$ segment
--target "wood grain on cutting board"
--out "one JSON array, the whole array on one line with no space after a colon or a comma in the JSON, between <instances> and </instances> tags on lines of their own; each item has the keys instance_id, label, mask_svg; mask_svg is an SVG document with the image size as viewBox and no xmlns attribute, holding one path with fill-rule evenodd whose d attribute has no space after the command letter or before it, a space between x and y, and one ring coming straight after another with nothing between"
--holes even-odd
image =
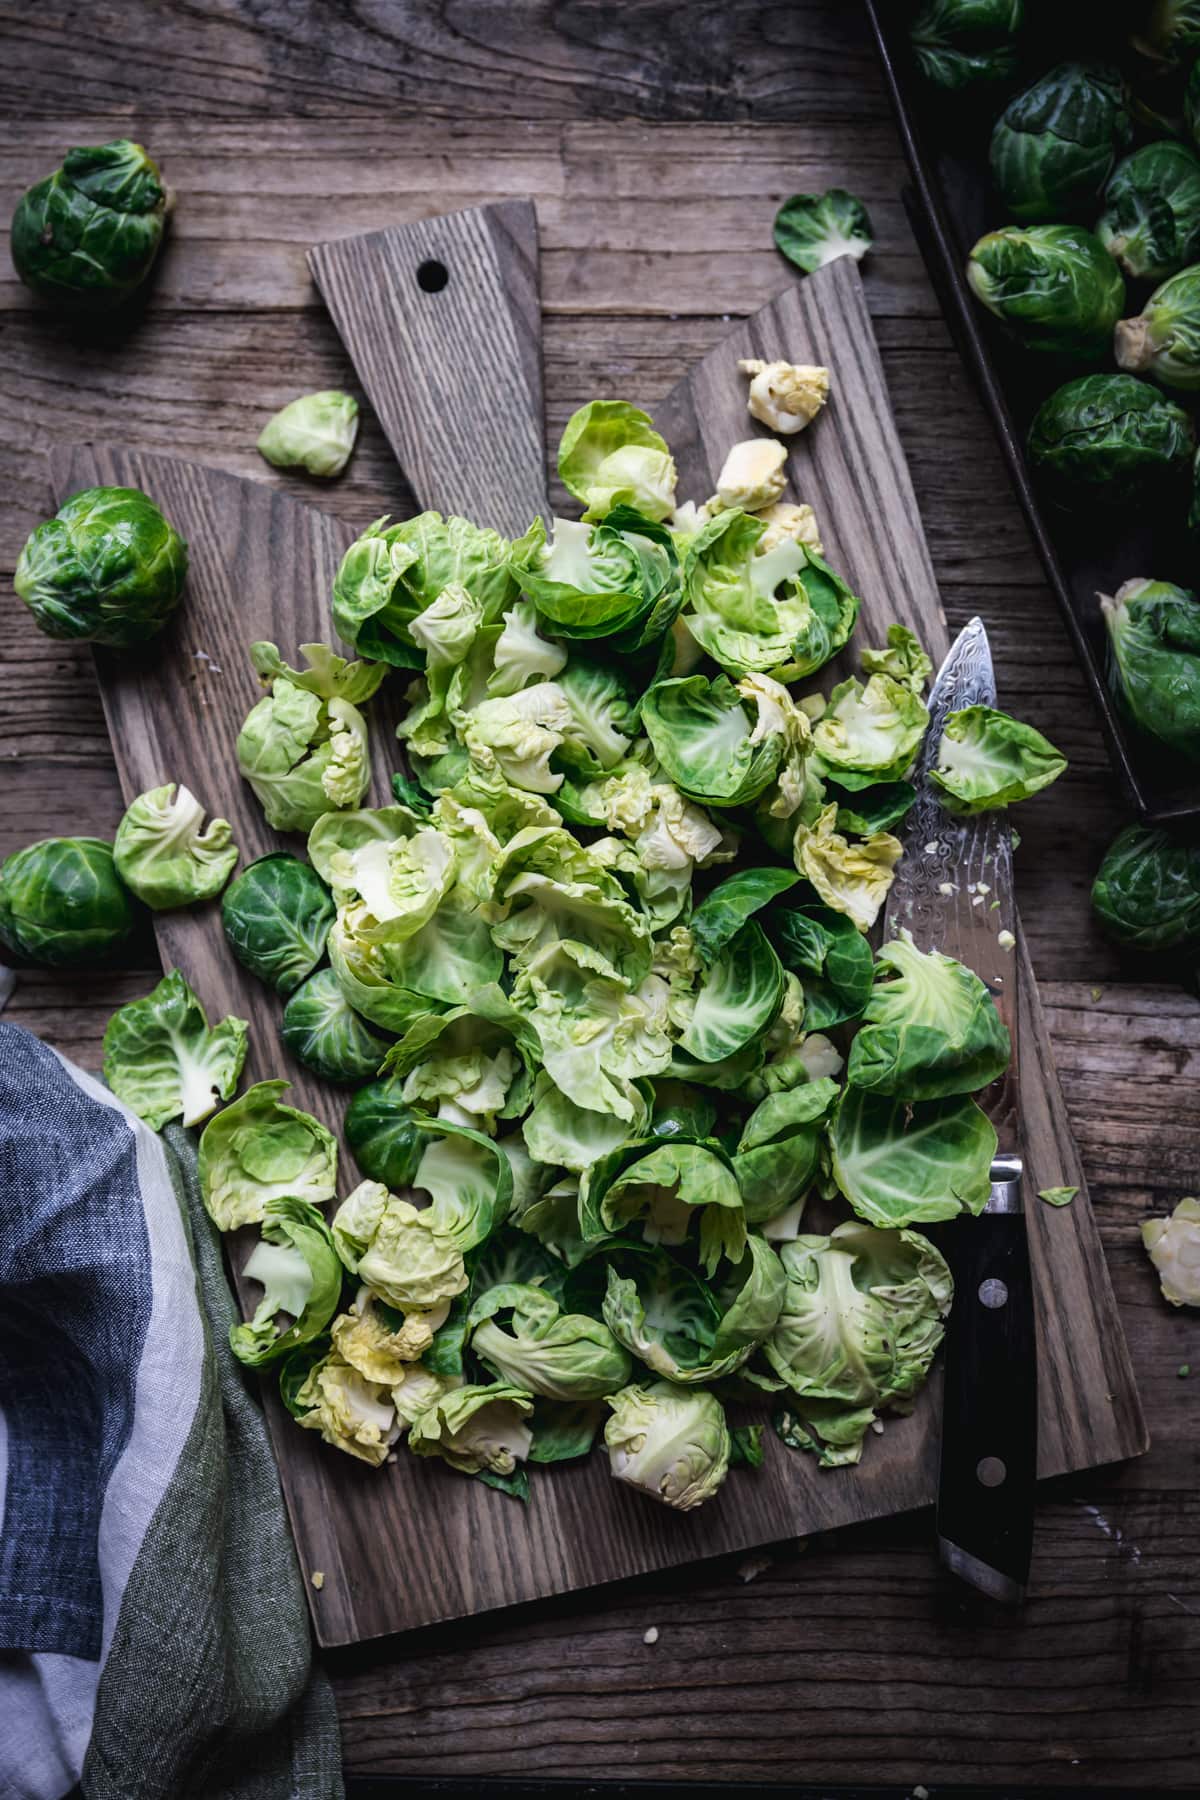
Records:
<instances>
[{"instance_id":1,"label":"wood grain on cutting board","mask_svg":"<svg viewBox=\"0 0 1200 1800\"><path fill-rule=\"evenodd\" d=\"M345 1643L923 1505L935 1494L937 1376L909 1418L889 1420L857 1470L821 1471L768 1436L766 1464L757 1474L734 1472L718 1500L688 1516L658 1508L611 1480L602 1455L534 1480L527 1508L433 1463L404 1456L376 1473L298 1431L264 1383L270 1423L303 1568L326 1576L310 1597L320 1642ZM125 798L172 778L186 782L211 808L232 820L246 859L299 841L277 839L237 776L233 748L244 714L260 693L245 648L254 638L272 637L290 660L300 642L329 635L328 589L350 529L264 486L166 458L99 445L56 453L52 468L58 498L99 481L138 485L156 499L191 544L188 600L165 636L140 659L96 656ZM681 493L705 497L728 443L753 431L735 359L748 353L827 363L834 377L830 408L791 450L798 492L816 506L829 556L863 596L857 642L878 641L893 618L913 624L936 658L947 643L919 520L886 395L856 270L842 261L806 280L734 331L655 412L681 464ZM1040 1473L1050 1475L1134 1455L1145 1447L1144 1426L1091 1210L1083 1193L1070 1208L1034 1207L1030 1218L1041 1336ZM293 1064L276 1038L280 1003L242 970L225 947L216 906L156 920L164 966L181 966L213 1014L233 1010L252 1021L247 1079L290 1074L294 1100L337 1129L344 1100ZM1033 1188L1082 1182L1028 969L1022 990L1022 1093ZM374 777L368 803L387 801L402 676L371 702ZM340 1191L358 1177L347 1154Z\"/></svg>"}]
</instances>

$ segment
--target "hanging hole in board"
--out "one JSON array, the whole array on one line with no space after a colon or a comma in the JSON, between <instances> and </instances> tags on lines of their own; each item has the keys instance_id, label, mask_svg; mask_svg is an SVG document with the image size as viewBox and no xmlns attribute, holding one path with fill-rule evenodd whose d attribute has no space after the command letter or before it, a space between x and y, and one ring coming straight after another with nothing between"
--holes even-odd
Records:
<instances>
[{"instance_id":1,"label":"hanging hole in board","mask_svg":"<svg viewBox=\"0 0 1200 1800\"><path fill-rule=\"evenodd\" d=\"M449 279L449 273L445 265L438 259L427 259L420 264L416 271L416 280L421 290L427 293L439 292L446 287Z\"/></svg>"}]
</instances>

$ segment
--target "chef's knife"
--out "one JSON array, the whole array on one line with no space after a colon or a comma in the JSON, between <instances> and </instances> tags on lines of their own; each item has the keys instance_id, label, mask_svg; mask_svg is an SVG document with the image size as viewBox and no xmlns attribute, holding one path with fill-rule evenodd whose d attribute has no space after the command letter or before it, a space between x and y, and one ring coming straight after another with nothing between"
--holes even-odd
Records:
<instances>
[{"instance_id":1,"label":"chef's knife","mask_svg":"<svg viewBox=\"0 0 1200 1800\"><path fill-rule=\"evenodd\" d=\"M955 1295L946 1336L944 1402L937 1522L941 1560L959 1577L996 1599L1016 1603L1023 1598L1031 1556L1037 1441L1035 1320L1022 1196L1022 1162L1017 1078L1018 1024L1011 829L1004 809L961 818L944 811L927 776L937 762L946 716L967 706L996 704L989 639L978 617L961 631L936 678L929 700L930 722L916 774L917 798L903 825L904 852L885 910L885 937L907 929L920 950L936 949L966 965L984 980L1013 1039L1009 1070L978 1098L996 1128L998 1140L989 1200L979 1217L963 1216L947 1227L942 1241L955 1278Z\"/></svg>"}]
</instances>

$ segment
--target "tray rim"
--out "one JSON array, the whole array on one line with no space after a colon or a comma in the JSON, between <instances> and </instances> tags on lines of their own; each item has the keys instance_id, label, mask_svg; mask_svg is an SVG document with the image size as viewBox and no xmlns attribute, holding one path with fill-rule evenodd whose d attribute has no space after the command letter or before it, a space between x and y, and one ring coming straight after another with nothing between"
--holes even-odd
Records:
<instances>
[{"instance_id":1,"label":"tray rim","mask_svg":"<svg viewBox=\"0 0 1200 1800\"><path fill-rule=\"evenodd\" d=\"M865 0L866 12L913 187L905 197L913 233L956 348L972 374L1006 462L1010 479L1094 702L1114 770L1142 820L1154 825L1177 825L1200 818L1200 777L1193 786L1193 797L1159 798L1148 780L1139 771L1132 750L1132 734L1121 719L1104 673L1080 624L1053 539L1042 514L1012 413L983 336L962 272L946 210L893 52L878 0Z\"/></svg>"}]
</instances>

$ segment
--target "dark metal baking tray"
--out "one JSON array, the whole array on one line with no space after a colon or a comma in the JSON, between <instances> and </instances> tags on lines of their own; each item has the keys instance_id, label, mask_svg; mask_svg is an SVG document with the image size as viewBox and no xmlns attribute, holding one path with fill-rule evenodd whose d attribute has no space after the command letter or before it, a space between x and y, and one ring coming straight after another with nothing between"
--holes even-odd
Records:
<instances>
[{"instance_id":1,"label":"dark metal baking tray","mask_svg":"<svg viewBox=\"0 0 1200 1800\"><path fill-rule=\"evenodd\" d=\"M1079 31L1069 31L1070 5L1056 20L1069 28L1066 40L1035 42L1018 79L1007 88L990 89L956 100L924 81L910 54L907 31L913 8L892 0L864 0L911 172L910 217L951 331L987 407L1030 528L1100 715L1115 769L1137 810L1155 823L1200 818L1200 767L1189 768L1130 725L1116 703L1106 677L1107 642L1096 595L1112 593L1126 580L1143 575L1194 587L1198 552L1184 531L1185 498L1180 499L1175 517L1136 520L1098 508L1086 514L1067 514L1041 500L1026 460L1024 445L1029 422L1040 403L1060 383L1086 370L1017 348L969 292L963 271L971 244L1006 217L990 186L986 151L992 123L1014 91L1081 45L1098 61L1118 46L1097 44L1098 8ZM1151 284L1128 282L1127 313L1137 312Z\"/></svg>"}]
</instances>

